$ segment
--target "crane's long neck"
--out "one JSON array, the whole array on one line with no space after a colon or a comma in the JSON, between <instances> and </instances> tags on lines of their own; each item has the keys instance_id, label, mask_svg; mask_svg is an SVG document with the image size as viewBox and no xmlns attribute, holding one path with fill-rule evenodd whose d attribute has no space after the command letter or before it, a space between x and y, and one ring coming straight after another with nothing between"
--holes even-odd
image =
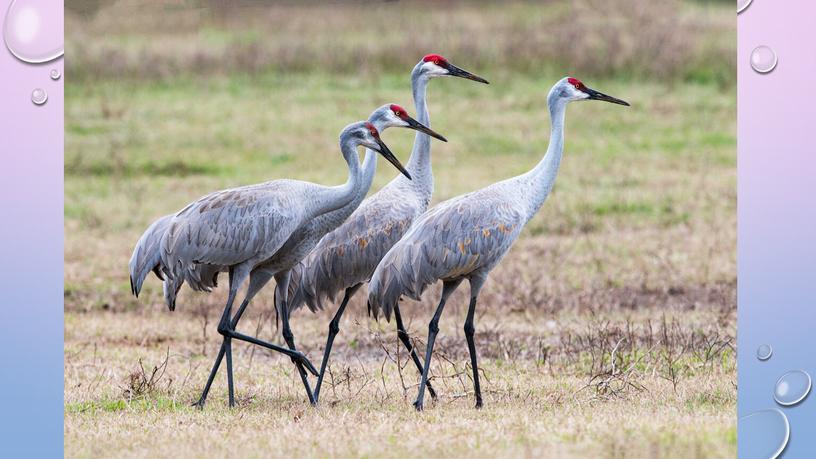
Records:
<instances>
[{"instance_id":1,"label":"crane's long neck","mask_svg":"<svg viewBox=\"0 0 816 459\"><path fill-rule=\"evenodd\" d=\"M366 148L365 152L365 156L362 162L362 181L360 191L363 197L367 194L373 182L376 171L378 153L370 149ZM388 127L383 121L379 120L372 121L372 122L377 130L381 133Z\"/></svg>"},{"instance_id":2,"label":"crane's long neck","mask_svg":"<svg viewBox=\"0 0 816 459\"><path fill-rule=\"evenodd\" d=\"M360 167L359 156L357 150L357 144L351 139L344 139L341 139L341 150L348 166L348 180L342 185L328 188L327 192L323 194L313 203L312 214L316 216L339 209L350 203L359 192L362 182L362 172Z\"/></svg>"},{"instance_id":3,"label":"crane's long neck","mask_svg":"<svg viewBox=\"0 0 816 459\"><path fill-rule=\"evenodd\" d=\"M412 176L411 186L430 196L433 190L433 179L430 155L430 136L423 133L417 132L410 157L406 165L406 168ZM421 74L418 65L412 74L412 87L414 103L417 113L418 121L426 126L430 127L430 118L426 103L426 91L429 80L427 76Z\"/></svg>"},{"instance_id":4,"label":"crane's long neck","mask_svg":"<svg viewBox=\"0 0 816 459\"><path fill-rule=\"evenodd\" d=\"M525 176L529 185L530 199L530 218L541 207L553 188L563 154L565 114L567 101L561 98L551 97L548 104L551 120L551 131L548 149L541 161Z\"/></svg>"},{"instance_id":5,"label":"crane's long neck","mask_svg":"<svg viewBox=\"0 0 816 459\"><path fill-rule=\"evenodd\" d=\"M376 172L378 155L376 152L370 149L366 149L364 158L361 165L361 182L359 190L363 196L367 194L372 184Z\"/></svg>"}]
</instances>

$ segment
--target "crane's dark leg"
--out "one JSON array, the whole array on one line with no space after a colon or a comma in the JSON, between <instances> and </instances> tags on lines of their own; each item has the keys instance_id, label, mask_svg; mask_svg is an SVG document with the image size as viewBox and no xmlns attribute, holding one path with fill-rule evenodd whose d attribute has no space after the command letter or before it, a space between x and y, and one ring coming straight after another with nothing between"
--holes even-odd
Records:
<instances>
[{"instance_id":1,"label":"crane's dark leg","mask_svg":"<svg viewBox=\"0 0 816 459\"><path fill-rule=\"evenodd\" d=\"M289 271L275 275L276 283L276 298L280 300L279 304L275 304L281 317L283 329L282 333L287 346L294 351L296 350L293 334L290 327L289 320L290 313L288 299L288 288L290 276ZM309 401L312 405L316 405L316 401L309 383L307 374L301 362L293 358L292 361L295 363L308 397Z\"/></svg>"},{"instance_id":2,"label":"crane's dark leg","mask_svg":"<svg viewBox=\"0 0 816 459\"><path fill-rule=\"evenodd\" d=\"M220 348L204 389L198 401L193 405L200 409L203 408L210 389L218 370L226 352L226 340L223 340ZM249 300L245 298L231 322L231 329L234 330L249 302Z\"/></svg>"},{"instance_id":3,"label":"crane's dark leg","mask_svg":"<svg viewBox=\"0 0 816 459\"><path fill-rule=\"evenodd\" d=\"M443 285L443 289L440 302L432 319L429 324L429 332L426 352L426 356L417 398L413 406L420 412L423 408L424 392L427 384L428 376L432 355L434 343L439 329L438 324L446 302L448 298L458 286L461 282L461 280L455 281L445 281Z\"/></svg>"},{"instance_id":4,"label":"crane's dark leg","mask_svg":"<svg viewBox=\"0 0 816 459\"><path fill-rule=\"evenodd\" d=\"M315 403L319 403L319 396L322 383L334 340L340 330L339 325L343 314L349 301L362 284L359 283L351 287L345 289L344 296L339 307L330 323L326 347L324 353L317 382L314 391L314 399Z\"/></svg>"},{"instance_id":5,"label":"crane's dark leg","mask_svg":"<svg viewBox=\"0 0 816 459\"><path fill-rule=\"evenodd\" d=\"M393 307L398 333L398 337L408 351L420 374L423 372L423 366L417 354L403 323L400 311L398 304ZM436 400L437 396L435 391L432 386L430 380L427 383L427 388L433 400Z\"/></svg>"},{"instance_id":6,"label":"crane's dark leg","mask_svg":"<svg viewBox=\"0 0 816 459\"><path fill-rule=\"evenodd\" d=\"M477 297L473 296L470 301L466 320L464 326L464 332L467 340L473 374L473 380L476 402L475 408L481 408L483 404L481 395L477 362L477 356L475 347L474 336L475 331L474 322L474 316Z\"/></svg>"},{"instance_id":7,"label":"crane's dark leg","mask_svg":"<svg viewBox=\"0 0 816 459\"><path fill-rule=\"evenodd\" d=\"M231 309L237 292L238 286L235 281L235 271L232 267L229 272L229 293L226 305L218 326L218 331L223 337L222 347L225 347L225 354L227 358L227 372L229 399L229 406L234 407L234 385L232 367L231 338L228 334L231 318Z\"/></svg>"},{"instance_id":8,"label":"crane's dark leg","mask_svg":"<svg viewBox=\"0 0 816 459\"><path fill-rule=\"evenodd\" d=\"M317 371L314 367L302 353L279 346L240 333L234 332L253 295L248 294L231 320L229 329L224 331L225 338L221 346L211 371L204 389L199 399L194 405L200 409L204 406L209 391L227 350L227 338L244 341L270 349L284 354L301 362L313 374L317 375Z\"/></svg>"}]
</instances>

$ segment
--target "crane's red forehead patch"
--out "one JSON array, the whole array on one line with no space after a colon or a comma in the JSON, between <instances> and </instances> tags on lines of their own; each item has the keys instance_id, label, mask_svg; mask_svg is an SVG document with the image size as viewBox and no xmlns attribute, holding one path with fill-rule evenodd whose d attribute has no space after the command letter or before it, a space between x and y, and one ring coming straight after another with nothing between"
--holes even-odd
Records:
<instances>
[{"instance_id":1,"label":"crane's red forehead patch","mask_svg":"<svg viewBox=\"0 0 816 459\"><path fill-rule=\"evenodd\" d=\"M401 118L404 118L408 116L406 110L400 106L396 104L391 104L390 107L394 114Z\"/></svg>"},{"instance_id":2,"label":"crane's red forehead patch","mask_svg":"<svg viewBox=\"0 0 816 459\"><path fill-rule=\"evenodd\" d=\"M577 88L579 88L579 89L584 87L584 84L579 80L575 78L571 77L569 77L568 80L568 82Z\"/></svg>"},{"instance_id":3,"label":"crane's red forehead patch","mask_svg":"<svg viewBox=\"0 0 816 459\"><path fill-rule=\"evenodd\" d=\"M432 62L437 65L442 65L447 64L447 60L442 56L437 54L427 54L423 59L424 62Z\"/></svg>"},{"instance_id":4,"label":"crane's red forehead patch","mask_svg":"<svg viewBox=\"0 0 816 459\"><path fill-rule=\"evenodd\" d=\"M376 138L379 138L379 133L375 126L369 122L365 122L366 127L369 131L372 136Z\"/></svg>"}]
</instances>

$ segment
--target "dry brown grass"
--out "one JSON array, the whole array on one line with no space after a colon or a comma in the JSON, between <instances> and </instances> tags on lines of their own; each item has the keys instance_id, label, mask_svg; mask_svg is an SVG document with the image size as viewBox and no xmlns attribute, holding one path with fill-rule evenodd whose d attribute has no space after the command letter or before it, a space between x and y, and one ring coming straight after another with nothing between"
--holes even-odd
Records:
<instances>
[{"instance_id":1,"label":"dry brown grass","mask_svg":"<svg viewBox=\"0 0 816 459\"><path fill-rule=\"evenodd\" d=\"M736 67L733 5L718 8L677 0L582 0L578 1L514 2L280 2L264 6L259 2L205 2L191 9L190 2L154 2L152 7L145 7L144 2L102 2L96 14L69 16L67 46L71 56L66 73L76 80L121 79L166 79L186 75L222 75L238 72L252 74L272 72L316 72L355 74L362 70L373 73L401 71L414 65L418 57L432 50L463 62L476 69L496 68L533 74L554 71L582 74L586 77L647 77L670 81L703 80L732 85Z\"/></svg>"},{"instance_id":2,"label":"dry brown grass","mask_svg":"<svg viewBox=\"0 0 816 459\"><path fill-rule=\"evenodd\" d=\"M236 344L237 409L227 410L224 375L217 379L207 407L201 413L188 406L196 399L220 340L202 337L202 322L193 314L167 314L158 304L140 312L97 314L68 313L66 317L66 451L68 456L148 457L158 452L163 456L282 456L293 455L313 457L374 455L392 457L415 456L424 439L429 454L519 457L578 455L589 457L727 457L734 454L735 365L733 315L721 327L724 312L707 305L694 311L669 309L664 323L645 310L588 315L563 312L547 316L522 312L497 315L491 310L483 311L476 323L486 409L475 411L462 326L464 306L446 311L432 373L440 398L419 415L409 405L415 395L417 375L396 338L392 324L369 322L360 303L350 311L339 338L320 409L309 408L296 373L287 358ZM325 320L295 317L298 343L315 360L324 340ZM167 365L153 390L132 397L133 377ZM261 337L274 339L276 334L258 311L251 312L242 327L251 333L261 328ZM424 318L430 310L410 308L415 338L421 342ZM674 362L663 360L666 353L678 356ZM712 348L708 355L694 353Z\"/></svg>"}]
</instances>

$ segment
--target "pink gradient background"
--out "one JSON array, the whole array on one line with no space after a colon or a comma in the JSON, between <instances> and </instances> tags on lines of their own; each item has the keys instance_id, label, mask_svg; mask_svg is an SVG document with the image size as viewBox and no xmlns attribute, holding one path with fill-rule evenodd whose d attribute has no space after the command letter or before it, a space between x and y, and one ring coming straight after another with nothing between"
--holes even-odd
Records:
<instances>
[{"instance_id":1,"label":"pink gradient background","mask_svg":"<svg viewBox=\"0 0 816 459\"><path fill-rule=\"evenodd\" d=\"M0 43L0 199L0 317L0 360L3 364L0 372L0 450L5 458L14 453L25 453L25 457L62 456L63 412L63 175L64 112L63 79L52 81L49 74L52 68L63 70L63 58L48 63L35 65L26 64L13 57L4 43ZM30 101L31 93L36 86L45 89L50 97L45 105L37 106ZM62 18L62 2L54 2L55 7L47 14ZM0 19L4 18L11 1L0 0Z\"/></svg>"},{"instance_id":2,"label":"pink gradient background","mask_svg":"<svg viewBox=\"0 0 816 459\"><path fill-rule=\"evenodd\" d=\"M739 349L738 412L743 416L755 410L775 407L773 392L776 379L788 370L803 369L816 376L816 296L811 289L816 283L816 90L816 2L809 0L780 1L755 0L738 18L738 343ZM783 409L790 422L792 436L783 457L816 457L816 401L812 395L797 407ZM749 57L754 47L765 44L775 50L779 58L776 70L764 76L750 69ZM774 356L764 363L756 359L756 348L764 342L773 346ZM750 449L750 438L738 437L739 450L744 453Z\"/></svg>"}]
</instances>

